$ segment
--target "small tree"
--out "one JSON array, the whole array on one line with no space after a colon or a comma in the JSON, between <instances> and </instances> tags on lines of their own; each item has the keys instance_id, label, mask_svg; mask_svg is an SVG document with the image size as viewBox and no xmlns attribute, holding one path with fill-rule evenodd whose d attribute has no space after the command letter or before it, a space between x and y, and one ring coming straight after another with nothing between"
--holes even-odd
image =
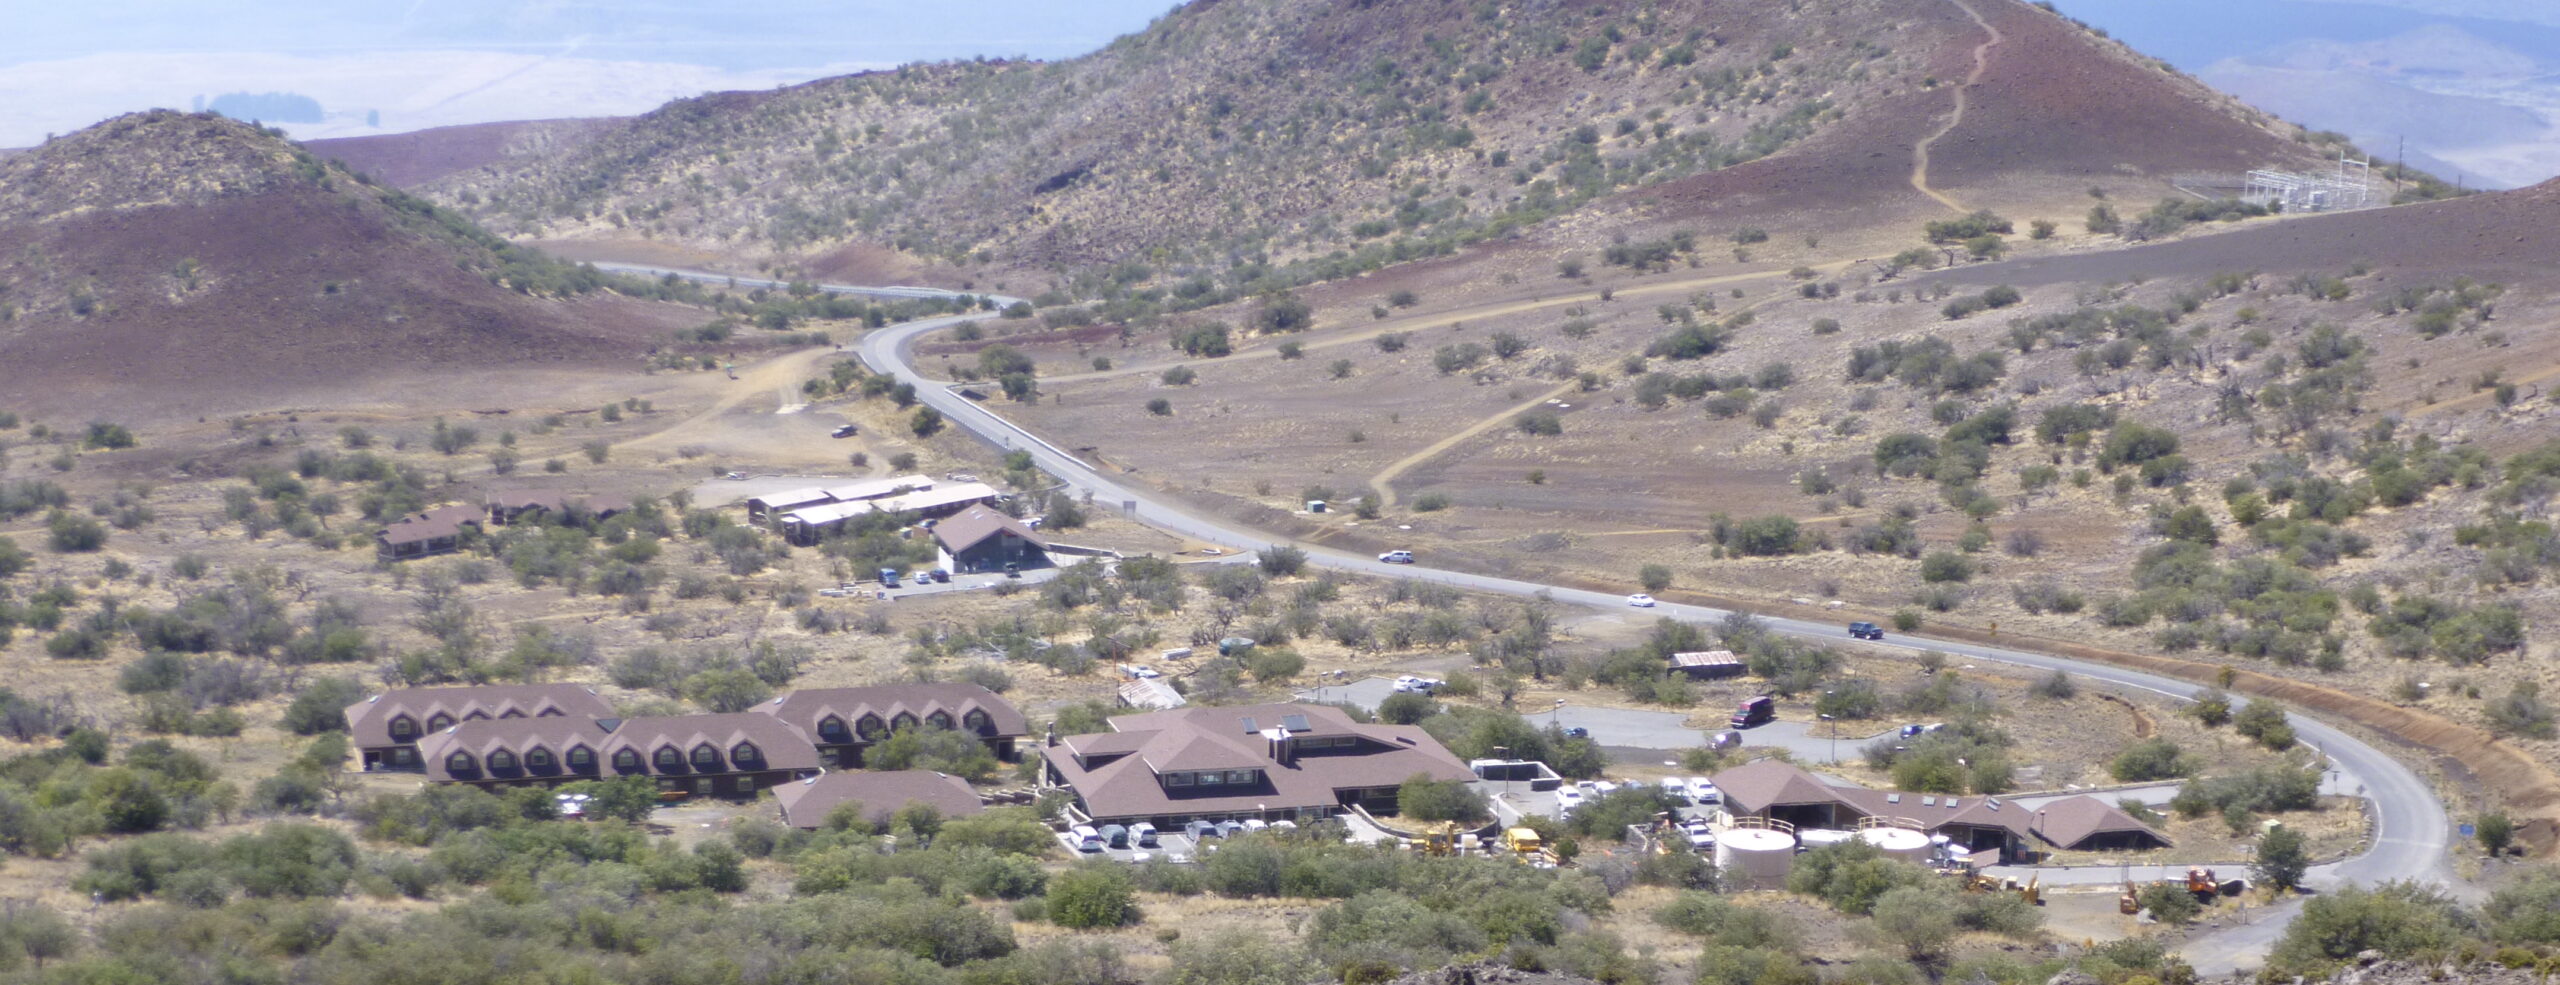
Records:
<instances>
[{"instance_id":1,"label":"small tree","mask_svg":"<svg viewBox=\"0 0 2560 985\"><path fill-rule=\"evenodd\" d=\"M1876 929L1887 939L1901 945L1913 961L1930 961L1940 957L1959 932L1956 909L1948 891L1935 885L1902 885L1885 892L1875 901L1872 917Z\"/></svg>"},{"instance_id":2,"label":"small tree","mask_svg":"<svg viewBox=\"0 0 2560 985\"><path fill-rule=\"evenodd\" d=\"M2180 882L2156 882L2145 886L2137 894L2137 901L2141 909L2147 910L2161 923L2173 926L2181 926L2193 920L2201 911L2201 904Z\"/></svg>"},{"instance_id":3,"label":"small tree","mask_svg":"<svg viewBox=\"0 0 2560 985\"><path fill-rule=\"evenodd\" d=\"M1258 552L1255 560L1265 575L1276 577L1295 575L1303 569L1308 558L1304 550L1288 545L1276 545Z\"/></svg>"},{"instance_id":4,"label":"small tree","mask_svg":"<svg viewBox=\"0 0 2560 985\"><path fill-rule=\"evenodd\" d=\"M703 670L687 679L683 686L685 696L714 713L733 713L745 711L771 696L771 687L745 668Z\"/></svg>"},{"instance_id":5,"label":"small tree","mask_svg":"<svg viewBox=\"0 0 2560 985\"><path fill-rule=\"evenodd\" d=\"M1153 416L1172 416L1173 409L1169 399L1161 397L1148 399L1145 405L1146 410Z\"/></svg>"},{"instance_id":6,"label":"small tree","mask_svg":"<svg viewBox=\"0 0 2560 985\"><path fill-rule=\"evenodd\" d=\"M1425 822L1449 821L1465 824L1480 824L1492 818L1486 799L1462 781L1432 779L1426 774L1416 774L1401 785L1398 792L1398 812L1402 817Z\"/></svg>"},{"instance_id":7,"label":"small tree","mask_svg":"<svg viewBox=\"0 0 2560 985\"><path fill-rule=\"evenodd\" d=\"M929 438L943 427L943 415L931 407L920 407L911 419L910 428L918 438Z\"/></svg>"},{"instance_id":8,"label":"small tree","mask_svg":"<svg viewBox=\"0 0 2560 985\"><path fill-rule=\"evenodd\" d=\"M2038 696L2056 700L2066 700L2075 697L2077 692L2076 682L2064 671L2057 669L2050 675L2031 687L2031 691Z\"/></svg>"},{"instance_id":9,"label":"small tree","mask_svg":"<svg viewBox=\"0 0 2560 985\"><path fill-rule=\"evenodd\" d=\"M2229 695L2216 687L2198 693L2185 712L2207 728L2219 727L2230 722L2232 718L2232 708Z\"/></svg>"},{"instance_id":10,"label":"small tree","mask_svg":"<svg viewBox=\"0 0 2560 985\"><path fill-rule=\"evenodd\" d=\"M2260 881L2282 892L2298 888L2310 864L2304 838L2288 826L2276 825L2259 838L2251 869Z\"/></svg>"},{"instance_id":11,"label":"small tree","mask_svg":"<svg viewBox=\"0 0 2560 985\"><path fill-rule=\"evenodd\" d=\"M2504 855L2512 843L2515 828L2510 817L2502 810L2491 810L2478 816L2474 823L2474 836L2485 851L2493 857Z\"/></svg>"},{"instance_id":12,"label":"small tree","mask_svg":"<svg viewBox=\"0 0 2560 985\"><path fill-rule=\"evenodd\" d=\"M1673 580L1673 573L1667 566L1660 564L1645 564L1638 571L1638 581L1647 592L1661 592L1669 587Z\"/></svg>"}]
</instances>

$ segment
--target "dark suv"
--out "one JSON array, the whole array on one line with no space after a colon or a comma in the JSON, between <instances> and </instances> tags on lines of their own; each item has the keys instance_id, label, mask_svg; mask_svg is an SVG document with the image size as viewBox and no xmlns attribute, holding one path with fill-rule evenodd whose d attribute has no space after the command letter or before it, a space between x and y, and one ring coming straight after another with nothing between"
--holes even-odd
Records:
<instances>
[{"instance_id":1,"label":"dark suv","mask_svg":"<svg viewBox=\"0 0 2560 985\"><path fill-rule=\"evenodd\" d=\"M1848 633L1853 639L1880 640L1884 639L1884 631L1876 623L1864 621L1856 621L1848 624Z\"/></svg>"}]
</instances>

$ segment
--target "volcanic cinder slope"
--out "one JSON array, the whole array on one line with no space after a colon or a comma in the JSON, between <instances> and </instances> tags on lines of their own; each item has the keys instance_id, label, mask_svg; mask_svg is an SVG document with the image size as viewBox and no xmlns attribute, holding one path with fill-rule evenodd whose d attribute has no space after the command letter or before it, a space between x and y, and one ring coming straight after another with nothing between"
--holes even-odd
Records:
<instances>
[{"instance_id":1,"label":"volcanic cinder slope","mask_svg":"<svg viewBox=\"0 0 2560 985\"><path fill-rule=\"evenodd\" d=\"M594 295L572 301L535 295L567 293L577 271L508 244L421 200L366 183L251 125L214 117L161 111L117 118L0 163L0 406L136 420L284 406L299 400L379 401L394 383L507 368L625 366L685 310Z\"/></svg>"}]
</instances>

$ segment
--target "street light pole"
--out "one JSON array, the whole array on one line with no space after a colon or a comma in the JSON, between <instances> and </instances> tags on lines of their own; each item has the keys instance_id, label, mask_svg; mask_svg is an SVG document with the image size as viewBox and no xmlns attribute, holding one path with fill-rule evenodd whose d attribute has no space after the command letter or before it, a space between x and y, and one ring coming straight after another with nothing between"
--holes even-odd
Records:
<instances>
[{"instance_id":1,"label":"street light pole","mask_svg":"<svg viewBox=\"0 0 2560 985\"><path fill-rule=\"evenodd\" d=\"M1831 727L1831 740L1829 762L1836 764L1838 760L1837 753L1837 745L1838 733L1834 715L1822 714L1817 716L1823 722L1835 722Z\"/></svg>"},{"instance_id":2,"label":"street light pole","mask_svg":"<svg viewBox=\"0 0 2560 985\"><path fill-rule=\"evenodd\" d=\"M1560 710L1566 703L1565 699L1559 698L1554 701L1554 707L1551 711L1551 727L1559 727Z\"/></svg>"}]
</instances>

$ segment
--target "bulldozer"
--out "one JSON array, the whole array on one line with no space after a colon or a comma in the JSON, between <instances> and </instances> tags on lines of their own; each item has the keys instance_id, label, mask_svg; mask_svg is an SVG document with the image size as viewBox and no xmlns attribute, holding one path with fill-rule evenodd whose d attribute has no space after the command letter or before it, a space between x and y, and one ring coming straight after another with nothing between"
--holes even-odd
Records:
<instances>
[{"instance_id":1,"label":"bulldozer","mask_svg":"<svg viewBox=\"0 0 2560 985\"><path fill-rule=\"evenodd\" d=\"M2139 892L2135 884L2128 880L2123 883L2123 890L2118 899L2119 912L2125 915L2134 915L2140 912Z\"/></svg>"},{"instance_id":2,"label":"bulldozer","mask_svg":"<svg viewBox=\"0 0 2560 985\"><path fill-rule=\"evenodd\" d=\"M2008 892L2015 893L2032 905L2041 905L2040 875L2031 876L2024 884L2016 880L1976 873L1966 875L1964 892Z\"/></svg>"}]
</instances>

